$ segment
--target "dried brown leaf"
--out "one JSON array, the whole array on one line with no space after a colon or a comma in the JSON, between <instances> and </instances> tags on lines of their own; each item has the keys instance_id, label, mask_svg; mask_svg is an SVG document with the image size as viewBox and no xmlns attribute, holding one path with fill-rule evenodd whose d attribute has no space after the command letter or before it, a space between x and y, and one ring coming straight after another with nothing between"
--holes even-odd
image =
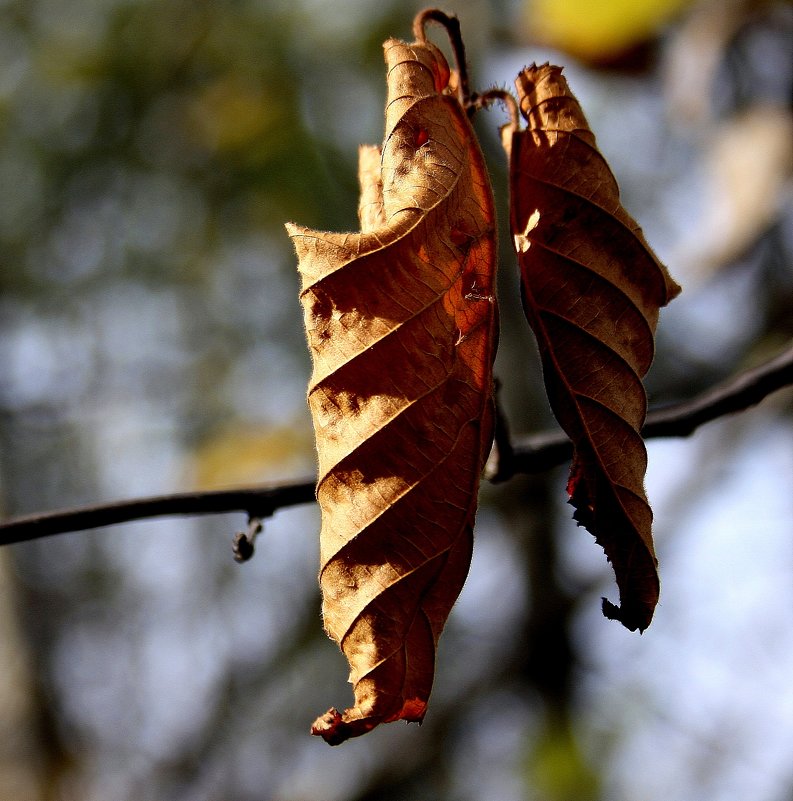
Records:
<instances>
[{"instance_id":1,"label":"dried brown leaf","mask_svg":"<svg viewBox=\"0 0 793 801\"><path fill-rule=\"evenodd\" d=\"M492 362L495 346L496 311L494 293L495 238L493 201L485 166L465 111L448 88L451 73L441 52L429 43L385 42L388 89L384 148L362 147L359 156L361 233L335 234L288 225L297 251L302 282L301 300L313 366L308 396L315 429L319 466L317 494L322 513L320 572L325 628L348 658L356 705L342 714L331 708L311 729L332 744L365 733L383 721L422 721L433 681L436 648L444 623L468 573L479 478L492 438Z\"/></svg>"},{"instance_id":2,"label":"dried brown leaf","mask_svg":"<svg viewBox=\"0 0 793 801\"><path fill-rule=\"evenodd\" d=\"M546 387L554 414L574 444L574 457L568 486L577 521L593 533L613 565L620 592L621 609L604 600L604 614L620 620L627 628L643 630L650 622L660 592L651 529L653 516L643 486L647 457L640 431L646 415L646 394L641 380L652 362L658 310L680 291L648 245L639 227L620 204L618 186L559 67L547 65L526 68L515 81L521 110L529 126L521 132L505 131L504 142L510 156L511 228L521 270L524 309L539 343Z\"/></svg>"}]
</instances>

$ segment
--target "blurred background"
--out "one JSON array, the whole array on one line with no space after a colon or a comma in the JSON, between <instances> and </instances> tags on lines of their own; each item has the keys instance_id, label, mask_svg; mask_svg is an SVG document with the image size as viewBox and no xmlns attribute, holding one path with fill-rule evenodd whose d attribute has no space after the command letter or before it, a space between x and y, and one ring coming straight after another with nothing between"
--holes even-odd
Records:
<instances>
[{"instance_id":1,"label":"blurred background","mask_svg":"<svg viewBox=\"0 0 793 801\"><path fill-rule=\"evenodd\" d=\"M352 702L341 652L322 633L317 585L319 515L313 505L284 510L268 520L251 563L234 564L229 542L243 515L151 520L7 547L0 552L0 799L12 801L368 801L792 801L793 789L793 394L788 388L749 412L708 424L688 439L650 441L648 483L662 576L662 599L651 628L641 637L600 616L600 596L617 597L610 568L589 533L574 526L564 490L567 467L482 488L472 572L442 639L433 698L423 727L391 724L333 750L307 732L317 714ZM413 14L425 3L395 0L1 0L0 5L0 511L6 516L143 495L310 477L314 470L313 437L304 399L309 366L298 299L296 265L282 224L289 220L332 231L356 229L358 143L381 141L385 90L381 43L389 35L409 39ZM508 87L524 64L560 62L622 187L623 200L685 291L661 316L657 359L648 379L651 406L683 399L778 352L793 337L793 4L770 0L535 0L531 2L468 0L444 7L460 16L475 88ZM534 345L519 307L515 261L504 246L500 266L502 332L497 367L506 412L516 437L552 427ZM505 223L507 188L497 129L507 118L496 108L476 118Z\"/></svg>"}]
</instances>

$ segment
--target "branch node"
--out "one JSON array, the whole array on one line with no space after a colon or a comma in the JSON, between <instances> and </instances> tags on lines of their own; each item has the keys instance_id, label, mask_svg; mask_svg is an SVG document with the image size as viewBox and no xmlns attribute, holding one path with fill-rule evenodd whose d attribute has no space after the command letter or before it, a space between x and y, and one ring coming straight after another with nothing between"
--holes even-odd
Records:
<instances>
[{"instance_id":1,"label":"branch node","mask_svg":"<svg viewBox=\"0 0 793 801\"><path fill-rule=\"evenodd\" d=\"M240 531L235 534L232 547L233 555L236 562L241 563L245 562L252 558L255 550L254 546L256 537L263 529L263 524L260 518L256 517L249 517L248 526L247 531Z\"/></svg>"}]
</instances>

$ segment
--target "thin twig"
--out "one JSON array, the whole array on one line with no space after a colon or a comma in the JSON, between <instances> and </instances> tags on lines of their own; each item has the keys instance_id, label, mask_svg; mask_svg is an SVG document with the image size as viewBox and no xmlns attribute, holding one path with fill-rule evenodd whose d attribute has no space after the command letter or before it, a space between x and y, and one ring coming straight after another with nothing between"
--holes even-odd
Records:
<instances>
[{"instance_id":1,"label":"thin twig","mask_svg":"<svg viewBox=\"0 0 793 801\"><path fill-rule=\"evenodd\" d=\"M308 503L314 500L314 479L268 486L199 492L194 492L142 498L19 517L0 523L0 545L32 540L51 535L100 527L141 519L175 515L185 516L234 512L246 512L250 518L262 519L272 515L277 509Z\"/></svg>"},{"instance_id":2,"label":"thin twig","mask_svg":"<svg viewBox=\"0 0 793 801\"><path fill-rule=\"evenodd\" d=\"M494 439L490 455L485 466L484 475L487 480L493 483L498 483L505 480L501 474L502 467L514 464L514 450L507 419L500 402L501 381L495 377L494 382Z\"/></svg>"},{"instance_id":3,"label":"thin twig","mask_svg":"<svg viewBox=\"0 0 793 801\"><path fill-rule=\"evenodd\" d=\"M260 487L187 493L146 498L14 518L0 524L0 546L27 541L55 534L77 531L130 521L169 515L195 515L245 511L252 522L270 516L279 509L311 502L315 497L313 479ZM645 438L686 436L705 423L725 415L742 411L758 403L776 390L793 384L793 343L775 358L689 400L650 412L642 432ZM562 431L542 432L521 440L512 449L511 457L507 448L499 456L505 463L495 465L494 481L504 481L519 473L538 473L563 463L572 456L572 444Z\"/></svg>"},{"instance_id":4,"label":"thin twig","mask_svg":"<svg viewBox=\"0 0 793 801\"><path fill-rule=\"evenodd\" d=\"M642 432L644 437L687 436L701 425L722 416L747 409L777 390L793 384L793 344L789 344L787 348L775 357L759 366L745 371L724 383L704 392L692 399L666 408L657 409L649 414Z\"/></svg>"}]
</instances>

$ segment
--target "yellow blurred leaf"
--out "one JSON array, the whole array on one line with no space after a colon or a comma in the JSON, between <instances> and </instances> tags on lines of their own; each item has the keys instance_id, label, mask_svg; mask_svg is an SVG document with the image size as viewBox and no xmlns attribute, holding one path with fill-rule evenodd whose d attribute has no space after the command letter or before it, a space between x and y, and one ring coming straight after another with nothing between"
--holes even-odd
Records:
<instances>
[{"instance_id":1,"label":"yellow blurred leaf","mask_svg":"<svg viewBox=\"0 0 793 801\"><path fill-rule=\"evenodd\" d=\"M303 475L310 472L314 461L312 440L298 428L245 425L238 424L221 430L198 447L193 454L189 466L196 489L206 490L283 478L289 475Z\"/></svg>"},{"instance_id":2,"label":"yellow blurred leaf","mask_svg":"<svg viewBox=\"0 0 793 801\"><path fill-rule=\"evenodd\" d=\"M267 133L277 129L282 117L280 104L276 98L265 96L263 87L240 75L231 74L222 77L205 88L194 100L191 110L192 121L197 137L208 150L231 151L241 149L264 138Z\"/></svg>"},{"instance_id":3,"label":"yellow blurred leaf","mask_svg":"<svg viewBox=\"0 0 793 801\"><path fill-rule=\"evenodd\" d=\"M671 19L676 12L690 4L691 0L605 0L599 3L588 0L530 0L527 10L528 30L531 36L551 46L565 51L588 61L599 62L626 51L650 38L657 29Z\"/></svg>"},{"instance_id":4,"label":"yellow blurred leaf","mask_svg":"<svg viewBox=\"0 0 793 801\"><path fill-rule=\"evenodd\" d=\"M535 792L535 797L548 801L592 801L600 796L600 782L597 773L587 764L569 724L563 721L550 720L544 729L527 763L527 783Z\"/></svg>"}]
</instances>

